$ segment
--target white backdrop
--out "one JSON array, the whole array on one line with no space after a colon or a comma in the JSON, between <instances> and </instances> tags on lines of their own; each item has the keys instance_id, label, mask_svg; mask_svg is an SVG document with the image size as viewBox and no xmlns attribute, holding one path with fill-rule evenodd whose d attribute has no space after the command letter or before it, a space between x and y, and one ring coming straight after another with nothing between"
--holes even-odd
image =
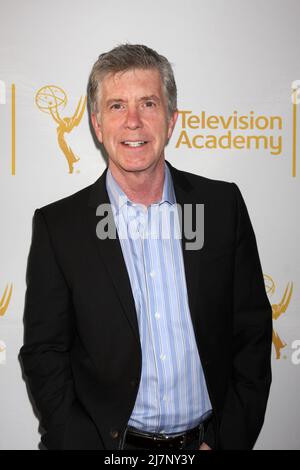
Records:
<instances>
[{"instance_id":1,"label":"white backdrop","mask_svg":"<svg viewBox=\"0 0 300 470\"><path fill-rule=\"evenodd\" d=\"M85 97L88 74L98 55L123 42L144 43L169 58L173 65L178 87L179 109L199 117L189 121L190 127L180 119L167 150L167 159L178 168L213 178L236 182L244 195L256 234L263 270L267 277L267 287L274 313L274 328L279 338L272 350L273 380L265 424L256 445L257 449L300 449L300 417L298 409L300 382L300 269L299 242L300 150L300 114L296 91L294 105L291 99L292 83L300 78L299 46L300 40L299 16L300 4L297 0L226 0L147 1L143 0L84 1L80 0L26 1L0 0L0 217L1 223L0 266L0 449L37 449L39 440L38 425L30 404L17 355L22 344L26 262L30 244L32 215L36 208L68 195L94 182L105 168L105 164L90 135L86 110L79 124L67 133L67 118L73 116L81 96ZM46 85L61 98L69 100L65 104L58 102L57 112L61 122L57 124L49 112L42 112L43 96L36 93ZM68 173L67 152L60 149L56 128L65 130L65 140L80 160L74 164L73 173ZM254 128L235 129L232 116L257 118ZM239 139L227 149L221 148L220 141L225 145L229 130ZM194 142L198 146L216 139L215 148L197 148L190 143L198 134ZM203 111L211 119L203 129ZM250 139L249 148L244 144L252 136L259 137L256 148L255 141Z\"/></svg>"}]
</instances>

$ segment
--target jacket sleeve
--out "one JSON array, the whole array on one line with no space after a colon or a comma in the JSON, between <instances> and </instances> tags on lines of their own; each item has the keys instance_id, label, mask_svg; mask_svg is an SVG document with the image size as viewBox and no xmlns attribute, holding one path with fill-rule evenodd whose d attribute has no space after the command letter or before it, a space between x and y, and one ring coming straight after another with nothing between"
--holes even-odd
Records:
<instances>
[{"instance_id":1,"label":"jacket sleeve","mask_svg":"<svg viewBox=\"0 0 300 470\"><path fill-rule=\"evenodd\" d=\"M21 361L28 385L41 419L41 425L47 433L41 439L48 449L62 449L66 447L66 429L69 418L74 426L76 419L82 424L82 429L91 427L88 417L84 412L76 399L70 361L70 350L74 333L72 300L70 291L57 261L42 209L37 209L34 214L32 239L29 253L26 276L27 289L25 299L24 322L24 344L20 351Z\"/></svg>"},{"instance_id":2,"label":"jacket sleeve","mask_svg":"<svg viewBox=\"0 0 300 470\"><path fill-rule=\"evenodd\" d=\"M237 186L233 183L236 196L237 220L234 279L233 304L233 332L231 348L232 362L232 372L220 425L220 446L224 449L252 449L263 425L271 381L272 314L272 310L267 297L265 289L263 275L260 263L255 236L244 200Z\"/></svg>"}]
</instances>

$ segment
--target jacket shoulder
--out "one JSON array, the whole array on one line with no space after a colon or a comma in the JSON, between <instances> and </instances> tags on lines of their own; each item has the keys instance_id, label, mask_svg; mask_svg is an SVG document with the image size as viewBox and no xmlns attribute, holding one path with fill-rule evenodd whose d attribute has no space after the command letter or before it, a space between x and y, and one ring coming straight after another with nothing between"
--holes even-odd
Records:
<instances>
[{"instance_id":1,"label":"jacket shoulder","mask_svg":"<svg viewBox=\"0 0 300 470\"><path fill-rule=\"evenodd\" d=\"M217 197L230 197L230 199L235 196L237 185L233 182L222 180L214 179L206 177L185 171L179 170L173 167L173 173L177 181L185 181L185 186L189 186L195 193L199 192L200 193L207 196Z\"/></svg>"},{"instance_id":2,"label":"jacket shoulder","mask_svg":"<svg viewBox=\"0 0 300 470\"><path fill-rule=\"evenodd\" d=\"M185 177L195 184L200 184L198 183L204 184L210 186L221 186L225 187L229 185L232 185L232 182L230 182L223 180L214 179L191 173L183 171L182 172L185 176Z\"/></svg>"},{"instance_id":3,"label":"jacket shoulder","mask_svg":"<svg viewBox=\"0 0 300 470\"><path fill-rule=\"evenodd\" d=\"M34 211L34 221L37 214L41 215L49 229L56 231L65 230L69 228L72 230L78 226L82 225L88 205L90 195L93 187L98 181L70 195L40 207Z\"/></svg>"}]
</instances>

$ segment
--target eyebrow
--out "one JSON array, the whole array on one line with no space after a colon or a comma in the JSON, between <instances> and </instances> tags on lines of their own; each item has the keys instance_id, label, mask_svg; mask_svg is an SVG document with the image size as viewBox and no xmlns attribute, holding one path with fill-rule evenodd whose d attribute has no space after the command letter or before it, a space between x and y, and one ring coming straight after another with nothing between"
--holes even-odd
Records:
<instances>
[{"instance_id":1,"label":"eyebrow","mask_svg":"<svg viewBox=\"0 0 300 470\"><path fill-rule=\"evenodd\" d=\"M154 95L149 95L151 96L145 96L141 98L140 97L140 101L144 101L151 100L155 101L160 102L160 98L158 96Z\"/></svg>"},{"instance_id":2,"label":"eyebrow","mask_svg":"<svg viewBox=\"0 0 300 470\"><path fill-rule=\"evenodd\" d=\"M161 101L159 97L155 95L151 95L147 96L144 96L140 98L139 97L139 101L143 101L152 100L158 102L160 102ZM107 100L106 105L107 106L109 106L114 103L122 103L126 101L121 98L114 98Z\"/></svg>"}]
</instances>

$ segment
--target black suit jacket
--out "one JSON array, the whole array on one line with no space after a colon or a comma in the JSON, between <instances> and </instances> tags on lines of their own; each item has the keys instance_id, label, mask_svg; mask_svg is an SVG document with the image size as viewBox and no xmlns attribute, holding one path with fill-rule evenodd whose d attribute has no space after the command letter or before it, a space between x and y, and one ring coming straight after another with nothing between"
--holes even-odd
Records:
<instances>
[{"instance_id":1,"label":"black suit jacket","mask_svg":"<svg viewBox=\"0 0 300 470\"><path fill-rule=\"evenodd\" d=\"M41 424L45 431L42 440L48 449L117 449L135 404L141 373L141 348L134 300L126 267L118 239L99 240L96 235L96 226L99 221L96 212L97 205L109 202L105 182L106 170L95 183L71 196L36 210L33 221L33 233L27 268L27 287L24 318L25 329L24 342L20 355L31 392L41 417ZM198 348L215 417L205 436L205 441L216 449L249 449L253 447L263 423L271 379L270 359L272 336L272 314L265 290L255 237L244 201L236 184L212 180L177 170L169 164L178 204L205 204L205 222L204 247L199 251L186 250L184 234L182 242L190 311Z\"/></svg>"}]
</instances>

